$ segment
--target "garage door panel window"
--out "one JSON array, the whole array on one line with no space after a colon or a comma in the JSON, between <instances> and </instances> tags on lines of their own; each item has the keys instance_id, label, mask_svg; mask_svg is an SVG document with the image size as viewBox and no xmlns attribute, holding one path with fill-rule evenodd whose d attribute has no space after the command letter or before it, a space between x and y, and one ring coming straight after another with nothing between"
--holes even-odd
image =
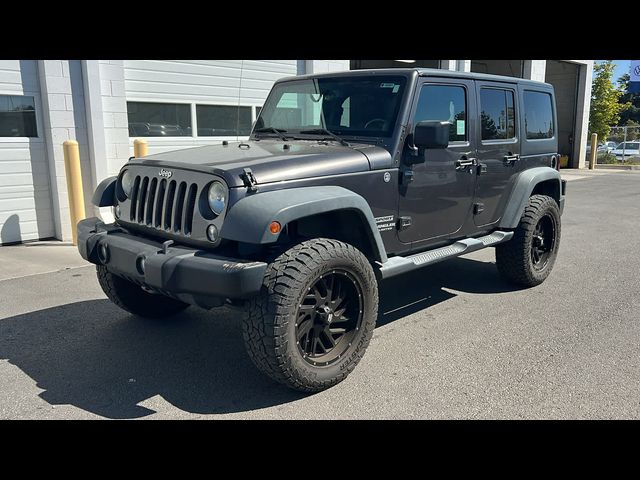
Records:
<instances>
[{"instance_id":1,"label":"garage door panel window","mask_svg":"<svg viewBox=\"0 0 640 480\"><path fill-rule=\"evenodd\" d=\"M252 117L251 106L245 106L204 105L196 105L196 111L198 131L198 136L245 136L249 135L251 129Z\"/></svg>"},{"instance_id":2,"label":"garage door panel window","mask_svg":"<svg viewBox=\"0 0 640 480\"><path fill-rule=\"evenodd\" d=\"M252 122L252 106L224 105L195 105L195 119L191 117L193 104L180 104L127 101L129 137L174 137L178 136L201 137L225 137L246 136L250 134ZM192 131L195 120L197 120L197 132ZM260 107L256 107L257 115L260 111Z\"/></svg>"},{"instance_id":3,"label":"garage door panel window","mask_svg":"<svg viewBox=\"0 0 640 480\"><path fill-rule=\"evenodd\" d=\"M143 136L156 137L191 136L191 108L189 104L173 104L138 102L127 102L127 107L129 127L129 135L133 137Z\"/></svg>"},{"instance_id":4,"label":"garage door panel window","mask_svg":"<svg viewBox=\"0 0 640 480\"><path fill-rule=\"evenodd\" d=\"M480 92L481 114L481 122L482 140L512 140L516 137L515 128L514 94L511 90L491 88L482 88Z\"/></svg>"},{"instance_id":5,"label":"garage door panel window","mask_svg":"<svg viewBox=\"0 0 640 480\"><path fill-rule=\"evenodd\" d=\"M35 110L35 98L32 96L8 95L0 95L0 137L38 137Z\"/></svg>"},{"instance_id":6,"label":"garage door panel window","mask_svg":"<svg viewBox=\"0 0 640 480\"><path fill-rule=\"evenodd\" d=\"M545 92L525 91L524 94L525 123L526 139L544 139L553 138L554 134L554 125L551 95Z\"/></svg>"}]
</instances>

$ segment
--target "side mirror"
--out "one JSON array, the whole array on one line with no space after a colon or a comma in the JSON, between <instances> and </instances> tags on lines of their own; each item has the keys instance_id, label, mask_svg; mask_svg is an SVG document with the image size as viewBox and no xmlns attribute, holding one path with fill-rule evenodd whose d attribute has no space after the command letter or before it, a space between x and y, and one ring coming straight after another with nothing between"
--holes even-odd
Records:
<instances>
[{"instance_id":1,"label":"side mirror","mask_svg":"<svg viewBox=\"0 0 640 480\"><path fill-rule=\"evenodd\" d=\"M414 145L419 148L430 149L443 149L448 147L449 141L450 123L443 121L421 121L416 124L413 137Z\"/></svg>"}]
</instances>

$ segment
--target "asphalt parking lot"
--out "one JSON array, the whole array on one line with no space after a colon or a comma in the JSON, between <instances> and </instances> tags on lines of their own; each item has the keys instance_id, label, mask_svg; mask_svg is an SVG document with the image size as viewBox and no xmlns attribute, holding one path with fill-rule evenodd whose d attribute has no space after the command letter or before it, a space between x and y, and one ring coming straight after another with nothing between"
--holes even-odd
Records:
<instances>
[{"instance_id":1,"label":"asphalt parking lot","mask_svg":"<svg viewBox=\"0 0 640 480\"><path fill-rule=\"evenodd\" d=\"M628 172L580 172L566 174L569 181L559 257L552 275L542 286L520 291L501 281L495 268L492 248L383 283L380 319L373 340L362 362L346 380L330 390L314 395L299 394L273 383L256 371L243 350L238 313L228 310L209 312L192 307L171 320L161 322L135 318L112 305L99 288L93 267L76 265L71 269L0 279L0 418L41 419L120 418L304 419L613 418L640 418L640 174Z\"/></svg>"}]
</instances>

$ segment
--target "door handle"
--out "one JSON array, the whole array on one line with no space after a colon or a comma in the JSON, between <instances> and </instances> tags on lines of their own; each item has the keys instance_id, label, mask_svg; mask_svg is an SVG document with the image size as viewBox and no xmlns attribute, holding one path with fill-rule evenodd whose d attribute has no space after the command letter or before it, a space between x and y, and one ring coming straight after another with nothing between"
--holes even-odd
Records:
<instances>
[{"instance_id":1,"label":"door handle","mask_svg":"<svg viewBox=\"0 0 640 480\"><path fill-rule=\"evenodd\" d=\"M455 162L455 169L459 171L465 170L468 166L469 167L477 165L477 159L475 158L469 158L465 155L466 156L463 156Z\"/></svg>"},{"instance_id":2,"label":"door handle","mask_svg":"<svg viewBox=\"0 0 640 480\"><path fill-rule=\"evenodd\" d=\"M509 152L508 155L505 155L503 161L504 159L504 163L508 164L512 164L519 160L520 159L520 155L518 154L511 154L511 152Z\"/></svg>"}]
</instances>

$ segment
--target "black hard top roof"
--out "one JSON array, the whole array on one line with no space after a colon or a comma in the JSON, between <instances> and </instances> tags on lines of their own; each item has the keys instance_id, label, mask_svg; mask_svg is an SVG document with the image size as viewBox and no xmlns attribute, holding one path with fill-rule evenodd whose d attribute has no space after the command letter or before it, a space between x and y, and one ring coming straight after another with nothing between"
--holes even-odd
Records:
<instances>
[{"instance_id":1,"label":"black hard top roof","mask_svg":"<svg viewBox=\"0 0 640 480\"><path fill-rule=\"evenodd\" d=\"M408 76L417 72L419 76L426 77L440 77L470 79L482 80L496 82L503 82L527 84L539 87L542 85L552 86L549 83L542 82L514 77L505 76L471 72L450 71L450 70L426 68L385 68L383 69L372 69L352 70L315 74L303 75L283 78L281 81L286 81L298 79L345 76L362 75L404 75Z\"/></svg>"}]
</instances>

